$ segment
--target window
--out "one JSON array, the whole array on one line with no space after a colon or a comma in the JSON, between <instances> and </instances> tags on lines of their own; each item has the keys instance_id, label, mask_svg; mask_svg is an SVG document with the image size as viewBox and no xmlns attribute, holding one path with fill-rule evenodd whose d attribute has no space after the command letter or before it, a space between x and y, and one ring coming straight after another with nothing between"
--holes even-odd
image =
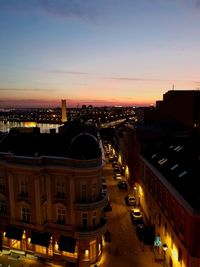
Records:
<instances>
[{"instance_id":1,"label":"window","mask_svg":"<svg viewBox=\"0 0 200 267\"><path fill-rule=\"evenodd\" d=\"M65 223L66 217L65 219L66 215L66 210L63 208L58 208L57 211L57 223L61 224L65 224Z\"/></svg>"},{"instance_id":2,"label":"window","mask_svg":"<svg viewBox=\"0 0 200 267\"><path fill-rule=\"evenodd\" d=\"M82 184L81 189L81 199L84 203L86 201L87 197L87 189L86 184Z\"/></svg>"},{"instance_id":3,"label":"window","mask_svg":"<svg viewBox=\"0 0 200 267\"><path fill-rule=\"evenodd\" d=\"M0 177L0 192L5 192L6 186L5 185L5 181L4 177Z\"/></svg>"},{"instance_id":4,"label":"window","mask_svg":"<svg viewBox=\"0 0 200 267\"><path fill-rule=\"evenodd\" d=\"M93 215L92 220L92 224L94 228L96 225L96 212L94 212Z\"/></svg>"},{"instance_id":5,"label":"window","mask_svg":"<svg viewBox=\"0 0 200 267\"><path fill-rule=\"evenodd\" d=\"M92 200L95 200L96 198L96 191L97 185L98 184L94 183L92 185Z\"/></svg>"},{"instance_id":6,"label":"window","mask_svg":"<svg viewBox=\"0 0 200 267\"><path fill-rule=\"evenodd\" d=\"M179 246L178 251L178 260L182 266L182 256L183 258L182 254L182 250Z\"/></svg>"},{"instance_id":7,"label":"window","mask_svg":"<svg viewBox=\"0 0 200 267\"><path fill-rule=\"evenodd\" d=\"M87 213L83 213L82 216L82 227L83 229L87 229Z\"/></svg>"},{"instance_id":8,"label":"window","mask_svg":"<svg viewBox=\"0 0 200 267\"><path fill-rule=\"evenodd\" d=\"M6 214L7 212L7 201L5 199L1 199L0 202L0 213L2 214Z\"/></svg>"},{"instance_id":9,"label":"window","mask_svg":"<svg viewBox=\"0 0 200 267\"><path fill-rule=\"evenodd\" d=\"M56 196L59 198L63 198L61 199L65 198L65 186L64 181L57 181L56 186Z\"/></svg>"},{"instance_id":10,"label":"window","mask_svg":"<svg viewBox=\"0 0 200 267\"><path fill-rule=\"evenodd\" d=\"M21 180L20 183L20 191L19 189L20 193L20 196L24 197L28 197L28 184L26 180Z\"/></svg>"},{"instance_id":11,"label":"window","mask_svg":"<svg viewBox=\"0 0 200 267\"><path fill-rule=\"evenodd\" d=\"M24 222L25 222L29 223L30 219L30 209L26 207L22 207L21 214L23 223Z\"/></svg>"}]
</instances>

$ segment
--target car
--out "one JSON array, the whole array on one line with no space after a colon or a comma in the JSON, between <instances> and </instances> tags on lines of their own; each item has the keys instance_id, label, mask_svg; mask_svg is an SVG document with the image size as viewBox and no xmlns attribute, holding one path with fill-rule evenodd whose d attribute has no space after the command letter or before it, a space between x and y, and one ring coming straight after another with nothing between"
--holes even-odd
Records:
<instances>
[{"instance_id":1,"label":"car","mask_svg":"<svg viewBox=\"0 0 200 267\"><path fill-rule=\"evenodd\" d=\"M129 206L136 206L136 201L135 196L134 196L130 194L128 194L125 198L126 204Z\"/></svg>"},{"instance_id":2,"label":"car","mask_svg":"<svg viewBox=\"0 0 200 267\"><path fill-rule=\"evenodd\" d=\"M127 189L128 187L127 181L125 180L120 180L118 183L119 190L120 189Z\"/></svg>"},{"instance_id":3,"label":"car","mask_svg":"<svg viewBox=\"0 0 200 267\"><path fill-rule=\"evenodd\" d=\"M118 163L114 161L112 164L113 169L115 167L119 167Z\"/></svg>"},{"instance_id":4,"label":"car","mask_svg":"<svg viewBox=\"0 0 200 267\"><path fill-rule=\"evenodd\" d=\"M139 239L143 241L147 245L153 245L155 238L155 236L153 228L150 226L148 226L141 222L136 225L136 233Z\"/></svg>"},{"instance_id":5,"label":"car","mask_svg":"<svg viewBox=\"0 0 200 267\"><path fill-rule=\"evenodd\" d=\"M143 223L143 217L141 212L139 208L132 208L130 211L130 215L133 223L137 224L142 223Z\"/></svg>"},{"instance_id":6,"label":"car","mask_svg":"<svg viewBox=\"0 0 200 267\"><path fill-rule=\"evenodd\" d=\"M119 167L114 167L113 171L114 169L114 172L120 172L120 171Z\"/></svg>"},{"instance_id":7,"label":"car","mask_svg":"<svg viewBox=\"0 0 200 267\"><path fill-rule=\"evenodd\" d=\"M104 177L102 177L102 182L105 183L106 183L106 181Z\"/></svg>"},{"instance_id":8,"label":"car","mask_svg":"<svg viewBox=\"0 0 200 267\"><path fill-rule=\"evenodd\" d=\"M145 227L144 223L140 222L142 223L138 223L136 226L136 231L137 235L140 240L144 240L145 236Z\"/></svg>"},{"instance_id":9,"label":"car","mask_svg":"<svg viewBox=\"0 0 200 267\"><path fill-rule=\"evenodd\" d=\"M115 173L113 177L115 178L113 179L120 181L118 180L122 180L122 177L120 173Z\"/></svg>"},{"instance_id":10,"label":"car","mask_svg":"<svg viewBox=\"0 0 200 267\"><path fill-rule=\"evenodd\" d=\"M110 155L109 158L109 162L113 162L114 161L114 157Z\"/></svg>"}]
</instances>

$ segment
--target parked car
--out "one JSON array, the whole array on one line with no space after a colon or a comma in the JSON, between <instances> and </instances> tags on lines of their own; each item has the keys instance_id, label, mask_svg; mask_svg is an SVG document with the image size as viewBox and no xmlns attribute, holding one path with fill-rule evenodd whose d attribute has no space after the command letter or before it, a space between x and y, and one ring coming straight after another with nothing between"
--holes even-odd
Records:
<instances>
[{"instance_id":1,"label":"parked car","mask_svg":"<svg viewBox=\"0 0 200 267\"><path fill-rule=\"evenodd\" d=\"M125 198L126 204L129 206L136 206L136 200L134 196L130 194L128 194Z\"/></svg>"},{"instance_id":2,"label":"parked car","mask_svg":"<svg viewBox=\"0 0 200 267\"><path fill-rule=\"evenodd\" d=\"M104 211L107 212L112 211L112 207L111 202L109 196L108 197L108 201L106 207L104 207Z\"/></svg>"},{"instance_id":3,"label":"parked car","mask_svg":"<svg viewBox=\"0 0 200 267\"><path fill-rule=\"evenodd\" d=\"M113 162L114 161L114 157L110 155L109 158L109 162Z\"/></svg>"},{"instance_id":4,"label":"parked car","mask_svg":"<svg viewBox=\"0 0 200 267\"><path fill-rule=\"evenodd\" d=\"M143 241L145 237L145 227L144 223L138 223L136 226L136 232L139 239Z\"/></svg>"},{"instance_id":5,"label":"parked car","mask_svg":"<svg viewBox=\"0 0 200 267\"><path fill-rule=\"evenodd\" d=\"M152 227L145 225L143 224L145 223L140 223L136 225L136 231L137 235L140 240L145 241L143 242L147 245L153 245L155 238L154 231Z\"/></svg>"},{"instance_id":6,"label":"parked car","mask_svg":"<svg viewBox=\"0 0 200 267\"><path fill-rule=\"evenodd\" d=\"M118 183L119 190L120 189L127 189L128 187L127 181L125 180L120 180Z\"/></svg>"},{"instance_id":7,"label":"parked car","mask_svg":"<svg viewBox=\"0 0 200 267\"><path fill-rule=\"evenodd\" d=\"M118 163L114 161L112 164L113 169L115 167L119 167Z\"/></svg>"},{"instance_id":8,"label":"parked car","mask_svg":"<svg viewBox=\"0 0 200 267\"><path fill-rule=\"evenodd\" d=\"M122 177L120 173L115 173L113 177L115 178L113 179L120 181L118 180L122 180Z\"/></svg>"},{"instance_id":9,"label":"parked car","mask_svg":"<svg viewBox=\"0 0 200 267\"><path fill-rule=\"evenodd\" d=\"M143 223L143 217L141 212L139 208L132 208L130 212L130 217L131 215L132 222L136 224Z\"/></svg>"},{"instance_id":10,"label":"parked car","mask_svg":"<svg viewBox=\"0 0 200 267\"><path fill-rule=\"evenodd\" d=\"M118 167L114 167L113 171L114 169L114 172L120 172L120 168Z\"/></svg>"}]
</instances>

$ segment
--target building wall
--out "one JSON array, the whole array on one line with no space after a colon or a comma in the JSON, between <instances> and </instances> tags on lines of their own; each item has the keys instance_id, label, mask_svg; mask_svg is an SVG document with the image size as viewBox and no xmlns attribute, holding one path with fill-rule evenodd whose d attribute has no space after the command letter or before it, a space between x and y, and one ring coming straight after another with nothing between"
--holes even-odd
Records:
<instances>
[{"instance_id":1,"label":"building wall","mask_svg":"<svg viewBox=\"0 0 200 267\"><path fill-rule=\"evenodd\" d=\"M163 244L167 244L168 250L167 248L166 257L167 263L169 264L171 258L174 267L199 267L200 256L199 251L200 246L199 235L200 216L195 212L167 182L163 180L162 175L155 171L154 167L147 163L145 159L141 157L140 160L140 178L137 184L141 207L147 220L155 229L155 236L159 236ZM159 254L163 259L163 249L158 249Z\"/></svg>"},{"instance_id":2,"label":"building wall","mask_svg":"<svg viewBox=\"0 0 200 267\"><path fill-rule=\"evenodd\" d=\"M103 210L107 203L107 196L102 197L101 193L102 185L102 164L91 167L75 168L65 165L32 165L31 160L29 165L17 164L13 156L12 162L8 162L5 158L0 161L0 201L6 200L7 206L5 210L0 209L0 214L1 232L3 236L3 247L9 249L16 249L24 251L28 251L33 254L48 257L56 256L59 261L63 257L66 261L77 262L77 266L88 266L99 259L99 253L102 237L106 230L107 226ZM42 232L51 232L52 238L48 249L30 244L30 234L32 230ZM77 247L75 253L70 253L58 250L58 243L60 235L65 235L77 239ZM21 242L16 241L18 245L13 246L13 239L5 238L6 227L8 224L25 230L25 236ZM31 213L23 218L22 213L22 208L25 208ZM87 218L87 226L83 225L83 213Z\"/></svg>"}]
</instances>

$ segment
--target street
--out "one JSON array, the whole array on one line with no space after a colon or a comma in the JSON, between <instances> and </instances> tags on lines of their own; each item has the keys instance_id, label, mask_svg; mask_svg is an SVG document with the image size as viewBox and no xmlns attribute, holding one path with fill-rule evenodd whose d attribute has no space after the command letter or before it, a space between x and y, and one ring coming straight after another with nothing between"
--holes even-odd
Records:
<instances>
[{"instance_id":1,"label":"street","mask_svg":"<svg viewBox=\"0 0 200 267\"><path fill-rule=\"evenodd\" d=\"M153 253L151 247L144 245L144 243L139 240L136 233L135 225L132 224L130 217L130 207L126 206L124 198L128 191L128 190L118 188L117 183L113 178L113 169L111 163L107 163L104 169L104 177L105 177L112 206L112 211L106 213L108 220L108 229L111 234L111 243L106 243L105 250L105 254L102 258L100 267L119 267L132 267L130 266L139 267L157 267L162 265L155 262Z\"/></svg>"}]
</instances>

